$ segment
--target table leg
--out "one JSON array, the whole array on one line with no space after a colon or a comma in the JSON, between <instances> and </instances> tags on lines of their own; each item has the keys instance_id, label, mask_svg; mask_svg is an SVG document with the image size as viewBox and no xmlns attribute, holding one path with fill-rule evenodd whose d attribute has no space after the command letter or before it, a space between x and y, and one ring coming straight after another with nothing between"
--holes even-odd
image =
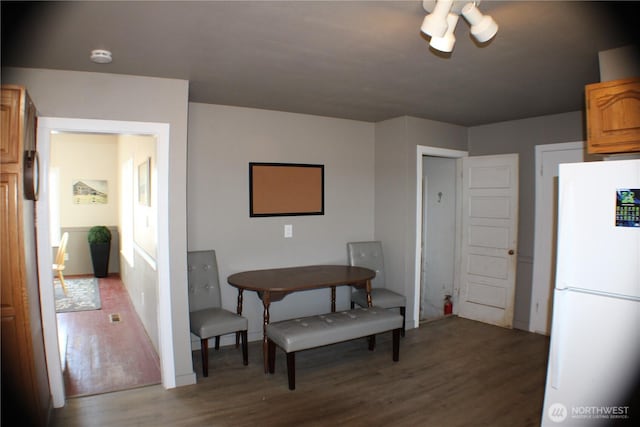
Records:
<instances>
[{"instance_id":1,"label":"table leg","mask_svg":"<svg viewBox=\"0 0 640 427\"><path fill-rule=\"evenodd\" d=\"M268 343L266 331L267 326L269 322L270 292L265 291L262 296L262 300L264 308L263 317L263 350L264 370L265 374L269 372L268 355Z\"/></svg>"},{"instance_id":2,"label":"table leg","mask_svg":"<svg viewBox=\"0 0 640 427\"><path fill-rule=\"evenodd\" d=\"M331 286L331 312L335 312L336 310L336 288L335 286Z\"/></svg>"},{"instance_id":3,"label":"table leg","mask_svg":"<svg viewBox=\"0 0 640 427\"><path fill-rule=\"evenodd\" d=\"M372 307L372 302L371 291L372 287L371 284L371 280L367 280L366 283L366 295L367 305L368 307ZM374 351L375 347L375 335L371 335L370 337L369 335L369 349Z\"/></svg>"},{"instance_id":4,"label":"table leg","mask_svg":"<svg viewBox=\"0 0 640 427\"><path fill-rule=\"evenodd\" d=\"M238 287L237 308L237 313L238 315L242 315L243 307L243 289L239 288ZM235 343L236 348L238 348L240 339L240 332L236 332L236 345Z\"/></svg>"}]
</instances>

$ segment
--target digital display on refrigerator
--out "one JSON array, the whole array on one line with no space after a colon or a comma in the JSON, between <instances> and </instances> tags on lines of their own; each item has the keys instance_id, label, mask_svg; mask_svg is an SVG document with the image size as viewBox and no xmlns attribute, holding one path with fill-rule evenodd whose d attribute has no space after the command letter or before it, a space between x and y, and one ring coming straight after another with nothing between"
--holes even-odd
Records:
<instances>
[{"instance_id":1,"label":"digital display on refrigerator","mask_svg":"<svg viewBox=\"0 0 640 427\"><path fill-rule=\"evenodd\" d=\"M640 227L640 189L616 189L616 227Z\"/></svg>"}]
</instances>

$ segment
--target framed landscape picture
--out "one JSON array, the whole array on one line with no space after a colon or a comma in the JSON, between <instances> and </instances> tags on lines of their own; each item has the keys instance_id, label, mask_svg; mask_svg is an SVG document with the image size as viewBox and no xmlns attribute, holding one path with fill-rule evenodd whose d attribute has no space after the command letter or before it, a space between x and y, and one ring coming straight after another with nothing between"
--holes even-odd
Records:
<instances>
[{"instance_id":1,"label":"framed landscape picture","mask_svg":"<svg viewBox=\"0 0 640 427\"><path fill-rule=\"evenodd\" d=\"M80 179L74 179L72 182L72 190L73 204L108 204L108 180Z\"/></svg>"}]
</instances>

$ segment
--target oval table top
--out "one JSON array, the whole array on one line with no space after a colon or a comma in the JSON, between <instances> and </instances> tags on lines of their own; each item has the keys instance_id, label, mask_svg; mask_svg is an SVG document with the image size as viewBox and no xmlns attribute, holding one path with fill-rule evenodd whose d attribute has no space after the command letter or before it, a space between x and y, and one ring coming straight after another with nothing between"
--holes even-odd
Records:
<instances>
[{"instance_id":1,"label":"oval table top","mask_svg":"<svg viewBox=\"0 0 640 427\"><path fill-rule=\"evenodd\" d=\"M315 265L311 266L305 266L255 270L236 273L229 276L227 280L230 285L240 289L262 292L266 291L275 292L290 292L344 285L362 285L376 276L375 271L362 267L342 265Z\"/></svg>"}]
</instances>

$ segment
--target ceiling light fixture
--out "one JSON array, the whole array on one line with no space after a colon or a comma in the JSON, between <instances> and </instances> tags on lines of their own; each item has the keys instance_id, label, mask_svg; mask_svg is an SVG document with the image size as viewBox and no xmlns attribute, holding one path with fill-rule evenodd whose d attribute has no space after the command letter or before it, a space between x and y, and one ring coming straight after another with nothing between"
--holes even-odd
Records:
<instances>
[{"instance_id":1,"label":"ceiling light fixture","mask_svg":"<svg viewBox=\"0 0 640 427\"><path fill-rule=\"evenodd\" d=\"M452 52L456 39L454 35L454 31L457 23L459 19L459 15L450 12L447 16L446 23L448 27L443 37L439 37L433 36L430 42L430 46L439 51L444 52Z\"/></svg>"},{"instance_id":2,"label":"ceiling light fixture","mask_svg":"<svg viewBox=\"0 0 640 427\"><path fill-rule=\"evenodd\" d=\"M425 18L421 27L422 32L431 37L430 46L435 49L444 52L451 52L455 43L454 31L461 14L471 26L470 33L478 42L483 43L492 39L498 31L498 26L491 16L483 15L479 10L477 6L481 0L473 1L465 0L461 1L443 0L423 0L423 8L429 13Z\"/></svg>"},{"instance_id":3,"label":"ceiling light fixture","mask_svg":"<svg viewBox=\"0 0 640 427\"><path fill-rule=\"evenodd\" d=\"M110 51L102 49L91 50L90 60L96 63L103 64L111 63L112 61L112 54Z\"/></svg>"},{"instance_id":4,"label":"ceiling light fixture","mask_svg":"<svg viewBox=\"0 0 640 427\"><path fill-rule=\"evenodd\" d=\"M425 3L435 3L435 5L430 5L432 8L432 12L425 17L421 27L421 31L426 34L433 37L443 37L448 29L448 25L446 20L454 2L450 0L441 0L439 1L423 1L423 6L426 9Z\"/></svg>"}]
</instances>

